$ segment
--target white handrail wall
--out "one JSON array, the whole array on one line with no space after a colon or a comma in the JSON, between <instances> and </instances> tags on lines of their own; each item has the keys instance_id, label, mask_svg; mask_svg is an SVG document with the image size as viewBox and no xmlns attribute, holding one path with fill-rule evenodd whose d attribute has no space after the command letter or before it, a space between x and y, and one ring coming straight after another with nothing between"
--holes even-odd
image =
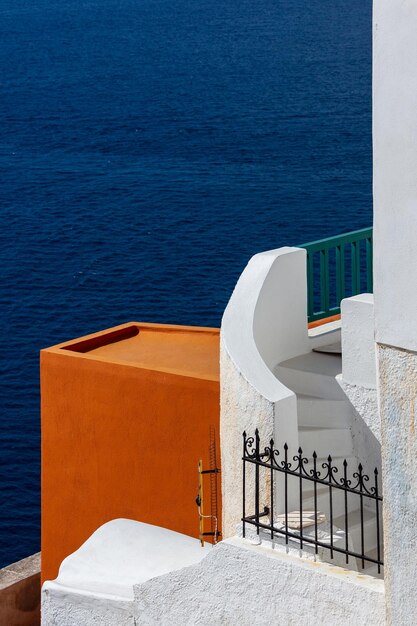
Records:
<instances>
[{"instance_id":1,"label":"white handrail wall","mask_svg":"<svg viewBox=\"0 0 417 626\"><path fill-rule=\"evenodd\" d=\"M223 521L223 536L234 536L236 525L242 517L242 431L252 434L257 427L264 442L273 438L278 443L287 441L291 448L298 446L297 406L295 394L275 377L272 370L276 364L286 359L308 352L309 344L307 328L306 285L306 268L305 249L285 247L255 255L250 261L239 279L224 314L221 329L221 415L220 426L221 434ZM252 494L248 493L248 502Z\"/></svg>"}]
</instances>

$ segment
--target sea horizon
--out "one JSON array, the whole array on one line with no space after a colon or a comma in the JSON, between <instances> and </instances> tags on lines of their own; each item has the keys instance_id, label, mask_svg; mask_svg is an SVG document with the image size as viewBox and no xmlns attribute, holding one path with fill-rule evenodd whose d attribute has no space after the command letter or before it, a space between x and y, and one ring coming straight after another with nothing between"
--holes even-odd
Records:
<instances>
[{"instance_id":1,"label":"sea horizon","mask_svg":"<svg viewBox=\"0 0 417 626\"><path fill-rule=\"evenodd\" d=\"M331 0L280 2L221 1L121 0L17 0L11 4L0 0L1 89L0 196L2 286L0 296L3 337L1 398L3 409L0 437L0 567L40 550L40 455L39 352L42 348L132 320L217 327L237 279L252 255L263 250L298 244L372 225L371 58L371 2Z\"/></svg>"}]
</instances>

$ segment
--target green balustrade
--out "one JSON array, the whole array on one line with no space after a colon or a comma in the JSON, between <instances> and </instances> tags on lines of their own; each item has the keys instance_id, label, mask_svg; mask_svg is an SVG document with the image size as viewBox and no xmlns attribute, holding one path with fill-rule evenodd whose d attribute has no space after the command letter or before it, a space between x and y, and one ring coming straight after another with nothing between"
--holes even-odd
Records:
<instances>
[{"instance_id":1,"label":"green balustrade","mask_svg":"<svg viewBox=\"0 0 417 626\"><path fill-rule=\"evenodd\" d=\"M372 249L372 228L367 228L328 238L299 246L306 249L307 255L308 322L311 322L332 316L340 313L340 303L343 298L366 292L371 293L373 288Z\"/></svg>"}]
</instances>

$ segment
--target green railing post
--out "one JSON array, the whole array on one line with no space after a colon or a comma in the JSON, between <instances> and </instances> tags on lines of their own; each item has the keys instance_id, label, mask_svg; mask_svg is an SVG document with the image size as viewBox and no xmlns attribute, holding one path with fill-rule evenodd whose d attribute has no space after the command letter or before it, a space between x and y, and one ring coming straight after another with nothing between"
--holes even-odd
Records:
<instances>
[{"instance_id":1,"label":"green railing post","mask_svg":"<svg viewBox=\"0 0 417 626\"><path fill-rule=\"evenodd\" d=\"M361 273L360 260L360 245L359 241L353 241L351 244L351 251L352 273L352 295L357 295L360 291L360 277Z\"/></svg>"},{"instance_id":2,"label":"green railing post","mask_svg":"<svg viewBox=\"0 0 417 626\"><path fill-rule=\"evenodd\" d=\"M362 276L368 292L372 292L373 287L372 236L372 228L368 228L321 240L299 246L306 249L307 254L308 322L325 318L340 313L340 302L347 295L358 295L361 291ZM350 246L351 294L347 288L347 278L345 257L346 253L346 246ZM318 274L314 271L314 254L319 255ZM364 263L361 258L361 242L365 242L365 248ZM335 266L330 264L330 253L334 249ZM315 302L320 302L320 309L316 311ZM335 305L331 306L332 295L334 295ZM331 282L330 275L334 274L335 280Z\"/></svg>"},{"instance_id":3,"label":"green railing post","mask_svg":"<svg viewBox=\"0 0 417 626\"><path fill-rule=\"evenodd\" d=\"M366 240L366 263L367 273L366 278L367 290L369 293L373 291L373 245L372 230L370 236Z\"/></svg>"},{"instance_id":4,"label":"green railing post","mask_svg":"<svg viewBox=\"0 0 417 626\"><path fill-rule=\"evenodd\" d=\"M345 274L344 249L342 245L337 245L336 248L336 299L339 304L345 296Z\"/></svg>"},{"instance_id":5,"label":"green railing post","mask_svg":"<svg viewBox=\"0 0 417 626\"><path fill-rule=\"evenodd\" d=\"M309 253L307 249L307 290L308 316L312 315L314 311L314 289L313 280L314 272L313 255Z\"/></svg>"}]
</instances>

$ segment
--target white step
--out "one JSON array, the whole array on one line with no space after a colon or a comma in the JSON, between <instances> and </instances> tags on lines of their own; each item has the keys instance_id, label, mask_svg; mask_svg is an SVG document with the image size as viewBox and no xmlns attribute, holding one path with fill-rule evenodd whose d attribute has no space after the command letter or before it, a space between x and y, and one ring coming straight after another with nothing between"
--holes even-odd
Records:
<instances>
[{"instance_id":1,"label":"white step","mask_svg":"<svg viewBox=\"0 0 417 626\"><path fill-rule=\"evenodd\" d=\"M330 454L336 457L348 457L352 455L352 439L350 430L346 428L327 428L305 427L299 427L299 443L305 455L311 456L314 450L319 457L326 457Z\"/></svg>"},{"instance_id":2,"label":"white step","mask_svg":"<svg viewBox=\"0 0 417 626\"><path fill-rule=\"evenodd\" d=\"M315 352L327 354L332 354L341 355L342 351L341 340L338 340L338 341L320 346L313 348L313 352Z\"/></svg>"},{"instance_id":3,"label":"white step","mask_svg":"<svg viewBox=\"0 0 417 626\"><path fill-rule=\"evenodd\" d=\"M344 514L337 518L333 518L332 532L330 534L330 520L329 516L326 512L326 521L317 525L319 540L330 547L332 538L334 547L346 549L345 518ZM374 512L364 509L364 522L363 526L364 534L364 555L375 558L376 554L376 524ZM360 512L358 508L348 513L348 550L359 554L362 552L361 539ZM371 574L371 564L365 560L365 567L368 571L362 570L362 560L353 556L349 556L349 564L345 567ZM302 533L304 537L315 537L315 525L304 527ZM324 561L332 562L329 550L321 548L320 553ZM335 551L334 555L338 561L346 559L343 553L340 557ZM293 533L298 534L299 531L290 529ZM382 527L380 537L382 542ZM314 507L309 510L313 511Z\"/></svg>"},{"instance_id":4,"label":"white step","mask_svg":"<svg viewBox=\"0 0 417 626\"><path fill-rule=\"evenodd\" d=\"M380 571L378 573L378 566L372 563L366 562L365 560L365 567L366 568L362 569L362 563L361 561L358 565L358 569L359 573L369 576L371 576L375 578L382 579L384 578L384 570L383 566L380 567Z\"/></svg>"},{"instance_id":5,"label":"white step","mask_svg":"<svg viewBox=\"0 0 417 626\"><path fill-rule=\"evenodd\" d=\"M317 485L317 510L325 514L327 519L330 520L330 503L329 486ZM332 488L332 499L333 517L335 518L344 515L345 507L345 493L343 490ZM311 488L303 489L303 510L310 510L314 511L314 487L312 482L311 484ZM348 513L351 513L357 509L358 505L358 496L347 493L347 507Z\"/></svg>"},{"instance_id":6,"label":"white step","mask_svg":"<svg viewBox=\"0 0 417 626\"><path fill-rule=\"evenodd\" d=\"M339 483L344 476L344 461L346 458L347 464L347 479L352 480L354 485L358 481L353 478L353 474L357 472L358 468L358 462L356 457L350 456L332 457L333 479ZM313 499L313 481L309 481L304 478L302 481L303 485L303 502L306 498L306 504L302 507L306 509L314 509ZM298 474L292 475L288 474L287 482L288 486L288 492L293 496L292 501L298 501L299 487L299 479ZM321 479L328 480L327 476L328 472L327 466L323 468L323 464L328 464L328 456L326 457L318 457L316 460L316 470L320 475ZM313 458L303 452L303 457L307 458L307 462L303 466L305 473L311 475L314 465ZM288 451L288 460L292 464L291 469L295 470L298 465L298 459L294 461L293 457L297 455L292 451ZM353 501L353 505L348 507L352 510L357 509L360 501L359 496L352 494L348 499ZM333 517L336 518L344 512L343 507L333 511ZM325 485L318 485L318 489L322 489L321 493L329 492L329 487ZM333 496L337 492L343 493L343 490L332 488ZM327 516L330 512L329 507L323 511ZM307 501L311 502L307 507ZM323 495L323 502L326 500ZM363 502L366 503L366 497ZM335 497L339 498L339 494Z\"/></svg>"},{"instance_id":7,"label":"white step","mask_svg":"<svg viewBox=\"0 0 417 626\"><path fill-rule=\"evenodd\" d=\"M346 565L346 556L336 549L346 550L346 535L344 529L334 523L330 526L329 518L324 519L326 520L318 522L317 529L314 523L310 526L307 522L302 528L303 544L302 549L308 553L315 552L314 544L310 543L308 539L315 540L317 532L317 539L325 546L318 546L318 551L319 560L331 563L356 571L362 571L362 560L353 556L349 556L349 563ZM287 538L289 545L301 547L299 537L300 533L300 529L289 524L288 530L295 536ZM274 518L274 528L285 530L285 516L281 515ZM356 552L360 552L360 542L358 547L352 539L349 530L348 539L348 549ZM310 518L314 520L314 513L306 513L303 517L304 520ZM365 543L365 555L374 556L374 551L366 549ZM299 515L299 511L294 511L289 513L288 519L295 515ZM331 548L332 544L334 548L332 559ZM348 516L353 518L355 511ZM365 568L369 562L365 561Z\"/></svg>"},{"instance_id":8,"label":"white step","mask_svg":"<svg viewBox=\"0 0 417 626\"><path fill-rule=\"evenodd\" d=\"M340 356L336 354L325 354L311 351L307 353L287 360L279 363L279 365L305 372L312 373L329 377L334 377L342 372L342 360Z\"/></svg>"},{"instance_id":9,"label":"white step","mask_svg":"<svg viewBox=\"0 0 417 626\"><path fill-rule=\"evenodd\" d=\"M334 400L323 398L319 398L311 395L297 394L297 402L298 422L299 426L333 427L338 428L351 425L352 408L351 404L346 400Z\"/></svg>"},{"instance_id":10,"label":"white step","mask_svg":"<svg viewBox=\"0 0 417 626\"><path fill-rule=\"evenodd\" d=\"M325 345L316 352L311 352L278 364L274 371L277 378L297 394L298 431L298 441L308 462L303 466L306 473L310 473L314 466L312 455L314 450L317 454L316 467L322 478L326 478L327 468L322 466L327 463L331 454L334 479L339 483L344 476L344 461L347 460L347 477L354 485L358 481L352 475L358 471L358 459L353 455L352 436L350 428L352 422L353 408L337 381L336 376L341 372L342 364L340 355L332 353L339 347ZM332 504L333 528L330 527L330 499L329 486L317 484L317 510L325 514L326 519L320 526L321 542L330 544L333 540L334 545L344 549L346 544L345 529L345 491L332 487ZM359 554L362 550L361 540L360 495L348 493L347 498L348 522L348 549ZM364 497L363 519L364 547L365 555L376 556L376 519L374 502ZM302 502L303 511L314 511L314 483L303 479ZM362 561L350 556L349 567L371 575L377 573L377 567L365 561L365 570L362 570ZM288 489L291 494L291 502L297 501L300 482L298 476L288 476ZM292 458L297 455L297 450L292 450L287 454L294 470L297 464ZM319 549L323 557L330 562L326 549ZM344 555L338 554L335 559L344 561ZM306 533L314 533L314 528L305 528ZM382 519L380 519L380 538L382 542Z\"/></svg>"},{"instance_id":11,"label":"white step","mask_svg":"<svg viewBox=\"0 0 417 626\"><path fill-rule=\"evenodd\" d=\"M364 519L363 529L364 533L364 554L373 554L377 546L376 517L375 512L370 509L364 507L363 515ZM349 550L359 553L362 551L361 544L361 533L360 512L359 508L349 514L348 519ZM344 531L345 519L344 514L337 518L333 518L333 525ZM382 524L380 527L380 539L382 543ZM359 495L354 497L359 501Z\"/></svg>"},{"instance_id":12,"label":"white step","mask_svg":"<svg viewBox=\"0 0 417 626\"><path fill-rule=\"evenodd\" d=\"M362 562L360 559L357 564L358 570L361 573L381 579L383 579L384 575L384 570L383 566L380 566L380 570L378 573L378 565L368 561L365 561L365 566L362 570ZM378 558L378 553L376 549L367 552L368 555L376 559ZM380 550L380 554L379 556L381 560L384 560L384 556L383 545L381 545Z\"/></svg>"},{"instance_id":13,"label":"white step","mask_svg":"<svg viewBox=\"0 0 417 626\"><path fill-rule=\"evenodd\" d=\"M275 367L274 372L275 376L285 385L296 393L304 394L322 398L334 399L334 400L347 398L335 378L341 371L341 358L336 355L323 354L312 352L290 359L279 364Z\"/></svg>"}]
</instances>

